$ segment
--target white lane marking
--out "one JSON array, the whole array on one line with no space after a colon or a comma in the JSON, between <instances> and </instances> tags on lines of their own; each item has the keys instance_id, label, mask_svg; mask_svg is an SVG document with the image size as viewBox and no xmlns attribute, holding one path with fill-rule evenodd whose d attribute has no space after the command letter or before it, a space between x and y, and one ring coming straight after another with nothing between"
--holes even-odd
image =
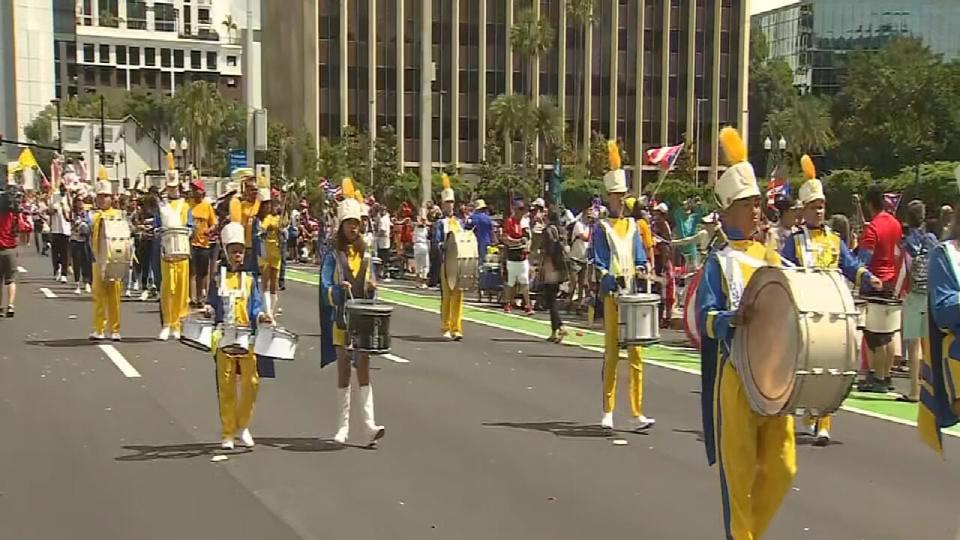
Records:
<instances>
[{"instance_id":1,"label":"white lane marking","mask_svg":"<svg viewBox=\"0 0 960 540\"><path fill-rule=\"evenodd\" d=\"M26 273L28 272L27 269L22 266L18 266L17 269L19 273Z\"/></svg>"},{"instance_id":2,"label":"white lane marking","mask_svg":"<svg viewBox=\"0 0 960 540\"><path fill-rule=\"evenodd\" d=\"M39 289L44 295L47 298L57 298L57 295L50 290L49 288L43 287Z\"/></svg>"},{"instance_id":3,"label":"white lane marking","mask_svg":"<svg viewBox=\"0 0 960 540\"><path fill-rule=\"evenodd\" d=\"M140 374L125 358L113 345L107 344L100 344L98 346L124 375L129 378L141 378Z\"/></svg>"},{"instance_id":4,"label":"white lane marking","mask_svg":"<svg viewBox=\"0 0 960 540\"><path fill-rule=\"evenodd\" d=\"M410 363L410 361L404 358L395 355L389 352L388 354L381 355L386 359L392 362L396 363L405 364Z\"/></svg>"}]
</instances>

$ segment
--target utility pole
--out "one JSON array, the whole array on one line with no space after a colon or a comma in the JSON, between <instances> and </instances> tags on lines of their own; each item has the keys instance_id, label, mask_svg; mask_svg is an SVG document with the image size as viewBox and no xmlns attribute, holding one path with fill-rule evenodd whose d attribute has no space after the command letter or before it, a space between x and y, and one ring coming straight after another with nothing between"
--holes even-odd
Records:
<instances>
[{"instance_id":1,"label":"utility pole","mask_svg":"<svg viewBox=\"0 0 960 540\"><path fill-rule=\"evenodd\" d=\"M431 73L427 71L432 69L432 0L421 0L421 67L421 104L420 163L421 185L421 204L431 199L432 187L432 81Z\"/></svg>"},{"instance_id":2,"label":"utility pole","mask_svg":"<svg viewBox=\"0 0 960 540\"><path fill-rule=\"evenodd\" d=\"M62 157L63 151L62 130L61 107L61 102L59 98L55 98L53 101L56 107L57 120L58 142L58 152Z\"/></svg>"},{"instance_id":3,"label":"utility pole","mask_svg":"<svg viewBox=\"0 0 960 540\"><path fill-rule=\"evenodd\" d=\"M102 94L100 96L100 164L105 163L105 129L104 106L104 98Z\"/></svg>"},{"instance_id":4,"label":"utility pole","mask_svg":"<svg viewBox=\"0 0 960 540\"><path fill-rule=\"evenodd\" d=\"M254 55L254 46L253 31L254 27L253 6L253 0L246 0L246 24L244 45L244 69L245 93L244 97L246 112L246 159L248 167L255 168L255 154L256 150L255 131L255 111L260 108L259 96L255 95L256 91L255 79L256 75L256 65Z\"/></svg>"}]
</instances>

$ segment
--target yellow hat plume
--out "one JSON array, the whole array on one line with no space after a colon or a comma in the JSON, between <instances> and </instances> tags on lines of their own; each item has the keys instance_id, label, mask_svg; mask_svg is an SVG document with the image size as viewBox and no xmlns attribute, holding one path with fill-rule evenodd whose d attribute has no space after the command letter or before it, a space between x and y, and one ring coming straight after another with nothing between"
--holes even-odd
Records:
<instances>
[{"instance_id":1,"label":"yellow hat plume","mask_svg":"<svg viewBox=\"0 0 960 540\"><path fill-rule=\"evenodd\" d=\"M609 166L611 170L615 170L620 169L622 165L620 151L619 147L616 141L610 139L607 144L608 154Z\"/></svg>"},{"instance_id":2,"label":"yellow hat plume","mask_svg":"<svg viewBox=\"0 0 960 540\"><path fill-rule=\"evenodd\" d=\"M720 133L720 142L729 165L733 165L743 162L747 160L747 149L739 133L735 128L729 126L722 129Z\"/></svg>"},{"instance_id":3,"label":"yellow hat plume","mask_svg":"<svg viewBox=\"0 0 960 540\"><path fill-rule=\"evenodd\" d=\"M445 173L441 175L441 180L443 189L450 189L451 187L451 182L449 176Z\"/></svg>"},{"instance_id":4,"label":"yellow hat plume","mask_svg":"<svg viewBox=\"0 0 960 540\"><path fill-rule=\"evenodd\" d=\"M812 159L810 156L805 154L801 158L800 164L804 175L805 179L810 180L816 178L816 169Z\"/></svg>"},{"instance_id":5,"label":"yellow hat plume","mask_svg":"<svg viewBox=\"0 0 960 540\"><path fill-rule=\"evenodd\" d=\"M344 198L351 198L355 196L355 188L352 179L348 177L344 177L342 181L342 191Z\"/></svg>"}]
</instances>

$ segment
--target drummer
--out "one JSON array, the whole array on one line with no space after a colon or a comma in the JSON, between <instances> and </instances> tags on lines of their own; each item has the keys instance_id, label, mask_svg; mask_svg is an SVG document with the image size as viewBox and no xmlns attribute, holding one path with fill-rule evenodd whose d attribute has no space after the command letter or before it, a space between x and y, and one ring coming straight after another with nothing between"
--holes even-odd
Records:
<instances>
[{"instance_id":1,"label":"drummer","mask_svg":"<svg viewBox=\"0 0 960 540\"><path fill-rule=\"evenodd\" d=\"M806 180L799 189L799 201L802 206L802 223L797 231L793 233L783 247L781 254L783 258L797 265L811 268L838 269L860 290L867 283L870 289L876 290L882 288L882 282L872 274L852 255L844 241L825 224L825 216L826 203L822 182L816 178L816 171L812 159L805 154L801 160L801 166ZM816 437L816 445L825 446L830 440L831 417L808 417L804 420L810 435Z\"/></svg>"},{"instance_id":2,"label":"drummer","mask_svg":"<svg viewBox=\"0 0 960 540\"><path fill-rule=\"evenodd\" d=\"M324 255L321 268L321 367L336 361L338 370L338 425L332 440L340 444L345 444L349 436L351 401L351 352L356 366L364 428L363 443L369 446L375 445L378 440L383 437L385 430L375 422L373 395L370 383L369 354L349 351L347 347L345 308L348 298L361 299L372 298L376 288L370 257L367 253L360 231L362 215L361 203L354 197L355 192L351 178L344 178L342 187L344 198L338 206L337 219L337 229L329 250Z\"/></svg>"},{"instance_id":3,"label":"drummer","mask_svg":"<svg viewBox=\"0 0 960 540\"><path fill-rule=\"evenodd\" d=\"M189 258L177 260L161 254L161 285L160 296L162 329L157 339L165 341L170 338L179 339L181 332L181 319L189 313L189 297L190 285ZM161 223L165 227L186 227L193 230L193 215L187 202L181 198L179 178L175 171L168 171L166 183L167 200L161 203L160 215L163 222L165 214L171 222Z\"/></svg>"},{"instance_id":4,"label":"drummer","mask_svg":"<svg viewBox=\"0 0 960 540\"><path fill-rule=\"evenodd\" d=\"M251 273L259 274L256 252L254 248L255 235L253 229L255 219L259 212L261 197L256 178L252 170L247 168L234 171L233 176L239 179L242 195L238 198L231 198L229 208L230 221L242 224L245 231L245 247L244 270Z\"/></svg>"},{"instance_id":5,"label":"drummer","mask_svg":"<svg viewBox=\"0 0 960 540\"><path fill-rule=\"evenodd\" d=\"M217 274L210 285L204 312L209 317L215 317L215 322L221 324L230 319L238 326L248 325L254 330L257 323L273 324L273 320L269 314L262 311L261 297L256 280L243 271L244 245L244 233L242 225L230 222L221 230L221 242L226 253L226 266ZM219 410L222 428L221 448L234 449L234 439L238 437L244 446L251 448L255 443L249 428L258 390L260 376L255 355L252 350L240 355L229 354L215 346L216 376ZM233 302L233 317L225 312L224 300ZM238 403L237 394L237 377L241 392Z\"/></svg>"},{"instance_id":6,"label":"drummer","mask_svg":"<svg viewBox=\"0 0 960 540\"><path fill-rule=\"evenodd\" d=\"M635 220L625 216L626 209L624 199L627 188L625 171L621 167L620 153L616 142L610 140L608 148L611 169L604 178L610 215L607 219L600 221L592 234L593 242L591 246L592 256L600 282L600 291L603 302L604 330L604 359L602 375L603 391L601 428L613 429L613 413L616 401L617 368L620 356L619 335L619 314L616 294L620 292L631 292L636 278L647 274L649 270L646 253ZM632 430L644 430L654 425L655 420L643 415L643 369L640 346L630 346L627 351L630 364L630 379L629 390L632 418L630 426Z\"/></svg>"},{"instance_id":7,"label":"drummer","mask_svg":"<svg viewBox=\"0 0 960 540\"><path fill-rule=\"evenodd\" d=\"M721 250L712 252L705 263L696 301L697 320L703 336L701 354L701 401L704 439L709 465L720 461L721 490L726 538L737 540L757 539L763 536L791 485L796 472L794 421L791 416L760 416L751 408L746 391L730 356L735 328L751 322L751 309L746 305L738 311L740 298L756 268L766 265L780 265L780 255L752 239L759 226L761 211L761 196L752 166L746 160L746 148L735 128L725 127L719 136L730 165L714 187L723 227L729 241Z\"/></svg>"},{"instance_id":8,"label":"drummer","mask_svg":"<svg viewBox=\"0 0 960 540\"><path fill-rule=\"evenodd\" d=\"M110 330L110 340L121 341L120 329L121 315L120 305L122 285L120 281L108 281L103 279L101 262L106 255L100 251L103 247L99 239L101 226L104 219L121 219L123 215L121 211L113 207L112 187L109 181L98 181L96 189L96 201L97 209L93 214L91 230L91 240L93 257L94 261L92 265L92 294L93 304L92 333L88 336L92 340L105 340L105 330Z\"/></svg>"},{"instance_id":9,"label":"drummer","mask_svg":"<svg viewBox=\"0 0 960 540\"><path fill-rule=\"evenodd\" d=\"M260 212L257 219L258 223L257 229L261 237L259 242L262 246L259 262L262 278L261 289L263 293L266 307L265 311L275 318L278 312L279 302L278 283L280 270L282 265L281 246L281 216L283 208L279 190L273 189L269 199L261 202Z\"/></svg>"},{"instance_id":10,"label":"drummer","mask_svg":"<svg viewBox=\"0 0 960 540\"><path fill-rule=\"evenodd\" d=\"M447 282L445 266L446 262L443 251L447 235L452 232L460 232L464 230L464 226L461 220L454 214L455 192L450 186L450 179L445 173L442 177L443 187L441 194L443 217L435 227L435 239L439 244L441 251L440 259L441 263L440 272L441 298L441 329L444 338L459 341L463 339L463 290L459 288L451 288Z\"/></svg>"}]
</instances>

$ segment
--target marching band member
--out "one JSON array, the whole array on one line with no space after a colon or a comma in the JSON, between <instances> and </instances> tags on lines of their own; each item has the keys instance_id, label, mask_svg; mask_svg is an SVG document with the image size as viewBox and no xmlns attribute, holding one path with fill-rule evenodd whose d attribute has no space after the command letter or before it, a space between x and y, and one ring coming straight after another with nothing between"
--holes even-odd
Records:
<instances>
[{"instance_id":1,"label":"marching band member","mask_svg":"<svg viewBox=\"0 0 960 540\"><path fill-rule=\"evenodd\" d=\"M191 192L194 204L191 209L191 215L194 226L191 244L191 263L190 268L195 278L195 286L196 302L206 298L207 294L211 264L211 255L215 255L212 260L216 260L216 254L212 251L210 243L211 232L215 231L218 223L218 219L212 204L205 197L204 185L198 180L194 180L191 184Z\"/></svg>"},{"instance_id":2,"label":"marching band member","mask_svg":"<svg viewBox=\"0 0 960 540\"><path fill-rule=\"evenodd\" d=\"M241 169L234 171L233 176L239 179L242 194L240 198L235 197L230 200L229 207L230 221L242 224L245 232L245 247L244 270L251 273L259 274L256 252L254 244L256 239L253 228L254 221L259 212L260 200L260 194L257 187L257 181L251 169Z\"/></svg>"},{"instance_id":3,"label":"marching band member","mask_svg":"<svg viewBox=\"0 0 960 540\"><path fill-rule=\"evenodd\" d=\"M802 223L784 244L781 256L796 265L811 268L839 269L847 279L854 283L858 290L862 288L864 280L874 289L882 288L882 282L874 276L852 255L844 241L825 224L826 201L822 183L816 177L816 169L810 156L804 155L801 160L801 167L806 179L799 189L799 201L802 206ZM817 445L824 446L830 442L831 416L819 417L807 416L805 423L811 435L815 436Z\"/></svg>"},{"instance_id":4,"label":"marching band member","mask_svg":"<svg viewBox=\"0 0 960 540\"><path fill-rule=\"evenodd\" d=\"M278 279L282 263L280 246L281 238L281 219L282 205L279 200L279 192L274 190L270 199L262 201L258 228L261 238L262 247L259 262L262 278L262 288L267 312L275 317L279 303L278 286Z\"/></svg>"},{"instance_id":5,"label":"marching band member","mask_svg":"<svg viewBox=\"0 0 960 540\"><path fill-rule=\"evenodd\" d=\"M610 215L596 226L592 236L592 258L600 279L600 292L603 302L604 334L603 393L603 413L600 426L607 429L613 429L613 415L616 399L617 368L619 360L619 312L616 295L620 291L630 292L637 276L643 276L648 272L647 259L635 219L624 216L625 210L624 198L627 188L625 171L621 167L619 149L614 141L609 141L608 148L611 169L604 178ZM631 428L635 430L648 429L656 421L643 415L643 366L640 346L630 346L627 351L630 364L629 392L632 416Z\"/></svg>"},{"instance_id":6,"label":"marching band member","mask_svg":"<svg viewBox=\"0 0 960 540\"><path fill-rule=\"evenodd\" d=\"M161 277L160 298L162 325L158 340L167 341L171 336L179 340L181 331L181 319L189 313L189 295L190 263L189 259L175 260L161 253ZM161 222L167 216L163 227L182 227L193 228L192 214L188 204L180 195L180 181L175 171L169 171L166 183L166 191L167 199L160 209Z\"/></svg>"},{"instance_id":7,"label":"marching band member","mask_svg":"<svg viewBox=\"0 0 960 540\"><path fill-rule=\"evenodd\" d=\"M443 187L441 194L443 217L436 227L435 240L440 246L441 250L440 283L441 287L441 329L444 338L459 341L463 339L463 290L459 287L451 288L447 282L443 246L448 234L452 232L459 232L464 230L464 226L461 220L454 214L455 192L450 186L450 179L445 173L442 177Z\"/></svg>"},{"instance_id":8,"label":"marching band member","mask_svg":"<svg viewBox=\"0 0 960 540\"><path fill-rule=\"evenodd\" d=\"M746 149L735 128L727 127L721 131L720 140L731 167L726 170L714 187L728 243L722 250L711 253L704 266L696 300L697 317L703 342L701 352L702 389L701 396L703 429L708 461L712 466L719 458L724 521L726 537L735 540L752 540L760 538L767 529L789 488L796 473L794 421L791 416L760 416L752 410L745 390L731 358L732 340L736 327L746 324L751 318L750 307L738 305L743 292L756 268L766 265L780 265L780 255L752 239L759 226L761 211L761 196L752 166L746 160Z\"/></svg>"},{"instance_id":9,"label":"marching band member","mask_svg":"<svg viewBox=\"0 0 960 540\"><path fill-rule=\"evenodd\" d=\"M112 187L109 181L98 181L96 191L97 195L96 200L97 210L93 215L91 230L91 240L94 262L92 266L93 330L89 336L91 340L105 340L105 330L110 330L110 340L121 341L120 331L121 313L120 308L122 285L121 281L109 281L102 278L102 266L96 261L101 261L105 254L100 252L102 246L99 240L100 231L103 220L108 219L123 219L123 214L120 210L113 207Z\"/></svg>"},{"instance_id":10,"label":"marching band member","mask_svg":"<svg viewBox=\"0 0 960 540\"><path fill-rule=\"evenodd\" d=\"M218 324L228 323L255 329L257 323L273 324L273 318L267 313L263 312L260 294L256 280L243 271L243 262L245 247L243 226L237 223L228 223L221 232L221 241L226 253L226 262L210 286L204 311L207 316L212 316ZM229 354L215 344L216 380L222 432L221 448L234 449L234 438L239 438L246 447L253 447L255 443L249 428L252 414L258 391L260 377L254 352L250 350L242 354ZM238 402L237 395L237 377L241 393Z\"/></svg>"},{"instance_id":11,"label":"marching band member","mask_svg":"<svg viewBox=\"0 0 960 540\"><path fill-rule=\"evenodd\" d=\"M347 346L345 305L348 298L372 298L376 286L371 266L371 259L366 250L360 231L362 216L361 204L354 196L354 189L351 178L344 178L342 186L344 197L338 208L336 233L329 250L324 255L321 270L321 367L336 361L338 370L338 387L339 409L337 430L333 437L334 442L344 444L348 440L351 403L351 358L355 359L364 426L364 441L369 446L374 445L385 433L384 427L377 425L375 421L373 395L370 383L369 354L350 351Z\"/></svg>"}]
</instances>

